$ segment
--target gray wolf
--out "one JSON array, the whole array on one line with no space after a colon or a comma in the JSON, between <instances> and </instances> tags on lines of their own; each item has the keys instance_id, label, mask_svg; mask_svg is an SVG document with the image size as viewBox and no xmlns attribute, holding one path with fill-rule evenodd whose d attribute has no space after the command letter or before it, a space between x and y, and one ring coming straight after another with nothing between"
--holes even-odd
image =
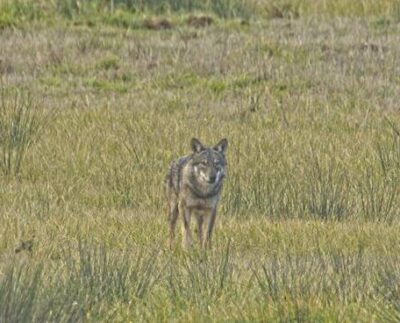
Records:
<instances>
[{"instance_id":1,"label":"gray wolf","mask_svg":"<svg viewBox=\"0 0 400 323\"><path fill-rule=\"evenodd\" d=\"M219 201L227 168L227 164L225 154L228 144L227 139L223 139L213 147L205 147L198 139L194 138L191 140L192 154L185 156L173 161L170 166L165 181L168 203L168 218L170 234L169 240L172 247L175 235L175 229L178 217L181 216L183 221L183 247L187 249L192 245L193 240L190 228L191 216L195 216L197 221L197 233L200 244L203 248L211 246L211 238L215 222L217 205Z\"/></svg>"}]
</instances>

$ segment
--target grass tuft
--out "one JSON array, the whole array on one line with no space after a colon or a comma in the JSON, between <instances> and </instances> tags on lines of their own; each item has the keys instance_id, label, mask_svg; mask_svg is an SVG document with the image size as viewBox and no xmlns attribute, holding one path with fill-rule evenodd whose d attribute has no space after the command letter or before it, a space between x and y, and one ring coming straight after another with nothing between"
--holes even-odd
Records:
<instances>
[{"instance_id":1,"label":"grass tuft","mask_svg":"<svg viewBox=\"0 0 400 323\"><path fill-rule=\"evenodd\" d=\"M18 91L13 95L8 95L3 87L0 100L0 168L4 176L19 176L26 153L31 146L39 137L40 131L44 124L45 120L44 116L40 113L37 100L29 93Z\"/></svg>"}]
</instances>

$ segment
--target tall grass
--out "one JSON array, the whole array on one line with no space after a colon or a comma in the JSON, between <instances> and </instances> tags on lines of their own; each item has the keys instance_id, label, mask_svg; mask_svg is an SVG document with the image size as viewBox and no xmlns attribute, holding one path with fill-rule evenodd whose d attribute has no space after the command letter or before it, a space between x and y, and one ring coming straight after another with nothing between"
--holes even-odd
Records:
<instances>
[{"instance_id":1,"label":"tall grass","mask_svg":"<svg viewBox=\"0 0 400 323\"><path fill-rule=\"evenodd\" d=\"M5 176L19 176L26 153L31 146L38 138L41 128L44 124L45 118L41 113L40 107L38 107L38 103L34 97L29 93L25 93L21 91L17 91L11 97L3 88L0 95L0 168Z\"/></svg>"},{"instance_id":2,"label":"tall grass","mask_svg":"<svg viewBox=\"0 0 400 323\"><path fill-rule=\"evenodd\" d=\"M358 192L360 196L361 206L361 210L366 218L391 222L397 218L398 214L398 204L400 197L399 185L400 181L399 165L400 141L400 134L397 129L397 125L388 120L393 132L387 134L387 139L383 142L377 142L375 150L375 159L373 165L367 165L364 171L364 175L358 185Z\"/></svg>"},{"instance_id":3,"label":"tall grass","mask_svg":"<svg viewBox=\"0 0 400 323\"><path fill-rule=\"evenodd\" d=\"M195 305L199 310L205 314L209 311L210 305L216 302L223 295L225 291L232 288L233 281L232 276L232 264L230 258L230 248L228 243L226 248L218 252L211 255L197 255L184 257L178 267L174 264L168 268L170 272L167 278L168 286L168 293L175 306L182 307Z\"/></svg>"},{"instance_id":4,"label":"tall grass","mask_svg":"<svg viewBox=\"0 0 400 323\"><path fill-rule=\"evenodd\" d=\"M390 268L393 259L378 264L375 260L360 250L356 255L347 255L340 252L327 255L319 253L306 256L293 255L289 254L283 257L271 257L254 268L254 274L261 296L258 300L261 306L270 304L275 320L282 321L312 321L320 319L324 321L341 321L340 317L344 316L351 320L359 320L363 321L366 319L360 312L352 311L351 307L356 304L365 303L373 303L378 296L376 289L380 283L375 277ZM318 317L315 308L320 306L331 310L326 311L327 317ZM383 289L389 288L390 284L385 283ZM370 274L364 274L367 267ZM348 308L345 314L344 308ZM335 307L340 304L338 308Z\"/></svg>"},{"instance_id":5,"label":"tall grass","mask_svg":"<svg viewBox=\"0 0 400 323\"><path fill-rule=\"evenodd\" d=\"M125 250L120 254L114 253L110 255L104 247L91 246L80 242L77 255L71 253L71 248L67 248L63 258L57 262L64 264L61 269L53 266L45 268L43 264L37 263L32 259L24 263L13 262L7 266L0 280L0 322L41 322L45 321L78 322L83 321L88 318L92 320L98 320L109 314L106 306L117 302L129 305L133 304L146 296L158 280L162 271L157 272L157 252L145 255L140 251L129 252Z\"/></svg>"},{"instance_id":6,"label":"tall grass","mask_svg":"<svg viewBox=\"0 0 400 323\"><path fill-rule=\"evenodd\" d=\"M394 261L391 265L387 267L382 269L379 274L379 283L380 283L378 288L381 296L380 303L376 306L375 310L377 311L378 316L382 321L391 322L397 322L400 318L400 305L399 276L400 272L399 270L398 261Z\"/></svg>"}]
</instances>

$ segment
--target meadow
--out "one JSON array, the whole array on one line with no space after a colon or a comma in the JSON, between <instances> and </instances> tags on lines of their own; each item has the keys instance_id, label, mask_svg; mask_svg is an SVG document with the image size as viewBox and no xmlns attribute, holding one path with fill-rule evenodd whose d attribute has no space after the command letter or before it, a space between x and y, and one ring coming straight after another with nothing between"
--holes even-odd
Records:
<instances>
[{"instance_id":1,"label":"meadow","mask_svg":"<svg viewBox=\"0 0 400 323\"><path fill-rule=\"evenodd\" d=\"M0 1L0 322L398 322L400 318L400 6L397 1L305 0L219 0L211 1L189 0L51 0ZM225 136L229 142L227 157L229 169L217 217L212 250L204 252L197 246L187 253L178 245L170 251L167 244L168 230L163 180L171 160L190 152L190 138L197 137L210 146Z\"/></svg>"}]
</instances>

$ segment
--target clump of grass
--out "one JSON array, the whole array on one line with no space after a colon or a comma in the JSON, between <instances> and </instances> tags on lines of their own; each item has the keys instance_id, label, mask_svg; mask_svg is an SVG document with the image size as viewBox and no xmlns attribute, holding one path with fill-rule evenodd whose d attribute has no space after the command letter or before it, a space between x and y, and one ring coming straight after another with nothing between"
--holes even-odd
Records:
<instances>
[{"instance_id":1,"label":"clump of grass","mask_svg":"<svg viewBox=\"0 0 400 323\"><path fill-rule=\"evenodd\" d=\"M148 18L143 21L143 28L154 30L170 29L172 28L172 24L166 18L152 19L151 19Z\"/></svg>"},{"instance_id":2,"label":"clump of grass","mask_svg":"<svg viewBox=\"0 0 400 323\"><path fill-rule=\"evenodd\" d=\"M1 321L14 322L27 322L32 318L35 310L35 299L40 287L40 280L42 272L42 268L36 269L30 277L23 268L13 268L11 267L4 275L0 281L0 313Z\"/></svg>"},{"instance_id":3,"label":"clump of grass","mask_svg":"<svg viewBox=\"0 0 400 323\"><path fill-rule=\"evenodd\" d=\"M202 311L204 315L209 312L209 307L217 301L228 289L232 288L232 263L230 257L230 247L228 243L226 247L210 255L200 253L191 255L184 256L178 264L172 264L169 266L170 272L166 279L168 283L168 294L177 307L184 308L189 307L194 305Z\"/></svg>"},{"instance_id":4,"label":"clump of grass","mask_svg":"<svg viewBox=\"0 0 400 323\"><path fill-rule=\"evenodd\" d=\"M395 123L388 119L387 118L387 122L392 130L392 134L388 134L389 139L385 142L377 142L376 149L379 161L382 171L385 176L389 176L394 175L399 173L400 165L400 128Z\"/></svg>"},{"instance_id":5,"label":"clump of grass","mask_svg":"<svg viewBox=\"0 0 400 323\"><path fill-rule=\"evenodd\" d=\"M372 290L372 278L364 274L364 266L376 266L362 251L355 255L346 255L341 253L326 255L319 253L306 256L294 255L288 255L281 257L275 256L267 258L263 263L256 265L253 270L256 283L260 290L262 296L258 302L271 304L277 317L282 321L308 321L313 319L311 308L319 306L328 307L332 304L342 304L343 306L363 301Z\"/></svg>"},{"instance_id":6,"label":"clump of grass","mask_svg":"<svg viewBox=\"0 0 400 323\"><path fill-rule=\"evenodd\" d=\"M381 221L387 221L391 222L396 219L398 212L400 192L399 190L400 172L400 132L395 123L387 120L392 130L384 135L384 139L379 140L375 146L375 158L365 166L364 173L358 182L357 190L361 207L361 213L367 219Z\"/></svg>"},{"instance_id":7,"label":"clump of grass","mask_svg":"<svg viewBox=\"0 0 400 323\"><path fill-rule=\"evenodd\" d=\"M20 174L25 156L28 150L31 146L38 138L45 121L45 117L39 111L38 101L30 93L17 90L12 96L8 95L4 89L0 94L0 169L5 176L17 176Z\"/></svg>"},{"instance_id":8,"label":"clump of grass","mask_svg":"<svg viewBox=\"0 0 400 323\"><path fill-rule=\"evenodd\" d=\"M107 252L106 246L91 246L85 243L79 243L79 251L78 249L79 260L73 260L73 255L67 253L66 256L68 270L67 273L67 280L71 285L75 285L78 296L90 292L92 296L86 305L90 307L96 305L97 302L112 302L116 299L120 300L124 302L128 302L135 298L143 298L149 291L157 280L160 273L156 273L156 265L157 253L151 253L146 255L142 252L138 251L132 260L131 255L127 250L119 255L115 254L111 255Z\"/></svg>"},{"instance_id":9,"label":"clump of grass","mask_svg":"<svg viewBox=\"0 0 400 323\"><path fill-rule=\"evenodd\" d=\"M214 20L212 17L206 16L196 16L190 15L186 20L186 24L193 27L198 28L210 26L212 23L213 25Z\"/></svg>"},{"instance_id":10,"label":"clump of grass","mask_svg":"<svg viewBox=\"0 0 400 323\"><path fill-rule=\"evenodd\" d=\"M0 30L9 27L15 27L21 24L38 20L43 20L47 18L48 11L46 10L36 2L23 0L18 0L14 1L4 1L0 2Z\"/></svg>"},{"instance_id":11,"label":"clump of grass","mask_svg":"<svg viewBox=\"0 0 400 323\"><path fill-rule=\"evenodd\" d=\"M348 216L349 210L349 203L348 199L350 186L345 173L333 159L327 162L328 165L323 165L319 159L313 148L311 148L311 159L306 170L307 172L305 175L308 189L305 198L306 208L311 215L316 218L325 220L329 219L342 220Z\"/></svg>"},{"instance_id":12,"label":"clump of grass","mask_svg":"<svg viewBox=\"0 0 400 323\"><path fill-rule=\"evenodd\" d=\"M298 18L300 14L300 5L299 1L272 1L268 2L265 9L269 18Z\"/></svg>"},{"instance_id":13,"label":"clump of grass","mask_svg":"<svg viewBox=\"0 0 400 323\"><path fill-rule=\"evenodd\" d=\"M111 55L110 56L103 58L96 63L96 68L101 69L109 70L110 69L118 69L120 64L119 59L117 56Z\"/></svg>"},{"instance_id":14,"label":"clump of grass","mask_svg":"<svg viewBox=\"0 0 400 323\"><path fill-rule=\"evenodd\" d=\"M67 292L71 290L67 286L63 286L57 278L57 274L53 272L51 276L49 277L42 264L31 264L32 268L28 268L27 264L19 263L15 263L9 266L0 280L0 315L1 321L8 322L19 322L68 321L81 322L83 318L83 313L72 299L73 295ZM53 285L47 285L51 281Z\"/></svg>"},{"instance_id":15,"label":"clump of grass","mask_svg":"<svg viewBox=\"0 0 400 323\"><path fill-rule=\"evenodd\" d=\"M86 318L99 319L108 313L104 310L104 304L110 304L117 302L124 304L132 304L145 297L158 280L160 273L156 273L157 253L144 254L143 252L133 252L126 250L119 254L110 254L103 246L95 247L85 243L79 243L78 258L72 249L68 249L60 260L64 265L62 269L44 268L44 264L37 264L32 259L28 267L26 263L13 262L0 277L0 320L6 322L39 322L50 321L65 322L69 321L78 322L82 321Z\"/></svg>"},{"instance_id":16,"label":"clump of grass","mask_svg":"<svg viewBox=\"0 0 400 323\"><path fill-rule=\"evenodd\" d=\"M378 290L380 294L380 302L376 304L375 308L377 315L382 321L389 322L396 322L400 320L400 288L399 290L400 282L400 271L398 259L395 259L395 261L391 262L389 266L385 266L381 268L378 274Z\"/></svg>"},{"instance_id":17,"label":"clump of grass","mask_svg":"<svg viewBox=\"0 0 400 323\"><path fill-rule=\"evenodd\" d=\"M398 184L398 178L392 178L379 175L370 167L365 171L364 175L358 184L358 189L359 199L361 207L361 211L360 215L366 219L380 221L393 221L396 217L398 211L396 207L399 195Z\"/></svg>"}]
</instances>

